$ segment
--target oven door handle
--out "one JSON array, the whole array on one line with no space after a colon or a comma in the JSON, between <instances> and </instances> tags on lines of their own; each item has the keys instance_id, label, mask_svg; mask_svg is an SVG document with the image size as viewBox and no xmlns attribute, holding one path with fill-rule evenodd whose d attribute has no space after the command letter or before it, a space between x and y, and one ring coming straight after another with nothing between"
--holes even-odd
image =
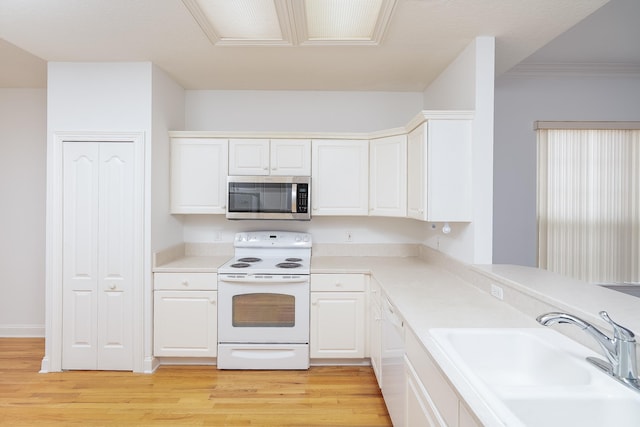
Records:
<instances>
[{"instance_id":1,"label":"oven door handle","mask_svg":"<svg viewBox=\"0 0 640 427\"><path fill-rule=\"evenodd\" d=\"M309 281L308 276L277 276L261 274L249 274L242 277L231 277L223 276L219 277L220 282L239 283L244 283L248 284L257 283L273 282L274 283L282 284L305 283Z\"/></svg>"}]
</instances>

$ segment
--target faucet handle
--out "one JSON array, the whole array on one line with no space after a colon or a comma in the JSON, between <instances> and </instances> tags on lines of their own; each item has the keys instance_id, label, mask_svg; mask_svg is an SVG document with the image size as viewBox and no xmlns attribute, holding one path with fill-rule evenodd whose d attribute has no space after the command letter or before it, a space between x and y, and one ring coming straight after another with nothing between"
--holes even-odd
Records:
<instances>
[{"instance_id":1,"label":"faucet handle","mask_svg":"<svg viewBox=\"0 0 640 427\"><path fill-rule=\"evenodd\" d=\"M618 324L611 319L606 311L599 312L602 319L608 322L613 328L614 338L619 340L631 342L635 342L635 334L630 330Z\"/></svg>"}]
</instances>

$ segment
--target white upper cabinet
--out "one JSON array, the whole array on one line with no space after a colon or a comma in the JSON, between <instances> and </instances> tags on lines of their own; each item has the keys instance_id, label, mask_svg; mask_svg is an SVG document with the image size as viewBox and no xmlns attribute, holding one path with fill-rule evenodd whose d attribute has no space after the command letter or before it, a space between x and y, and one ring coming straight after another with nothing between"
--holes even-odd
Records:
<instances>
[{"instance_id":1,"label":"white upper cabinet","mask_svg":"<svg viewBox=\"0 0 640 427\"><path fill-rule=\"evenodd\" d=\"M228 140L213 138L185 138L180 137L171 139L171 213L208 214L226 214L226 189L228 149Z\"/></svg>"},{"instance_id":2,"label":"white upper cabinet","mask_svg":"<svg viewBox=\"0 0 640 427\"><path fill-rule=\"evenodd\" d=\"M307 139L271 139L270 144L270 157L271 175L292 176L311 176L311 140Z\"/></svg>"},{"instance_id":3,"label":"white upper cabinet","mask_svg":"<svg viewBox=\"0 0 640 427\"><path fill-rule=\"evenodd\" d=\"M407 216L407 135L397 135L388 137L370 140L370 158L369 162L370 172L370 178L369 182L370 190L369 202L370 210L370 215L378 216L403 217Z\"/></svg>"},{"instance_id":4,"label":"white upper cabinet","mask_svg":"<svg viewBox=\"0 0 640 427\"><path fill-rule=\"evenodd\" d=\"M407 159L408 186L407 213L409 217L430 222L462 222L471 221L472 215L471 192L472 152L472 121L468 119L435 119L428 120L410 132L408 136Z\"/></svg>"},{"instance_id":5,"label":"white upper cabinet","mask_svg":"<svg viewBox=\"0 0 640 427\"><path fill-rule=\"evenodd\" d=\"M229 175L269 175L269 157L270 153L269 146L269 139L229 139Z\"/></svg>"},{"instance_id":6,"label":"white upper cabinet","mask_svg":"<svg viewBox=\"0 0 640 427\"><path fill-rule=\"evenodd\" d=\"M311 175L311 142L307 139L230 139L229 144L229 175L254 175L307 176Z\"/></svg>"},{"instance_id":7,"label":"white upper cabinet","mask_svg":"<svg viewBox=\"0 0 640 427\"><path fill-rule=\"evenodd\" d=\"M368 140L312 140L312 184L311 203L313 215L368 215L368 176L369 144Z\"/></svg>"}]
</instances>

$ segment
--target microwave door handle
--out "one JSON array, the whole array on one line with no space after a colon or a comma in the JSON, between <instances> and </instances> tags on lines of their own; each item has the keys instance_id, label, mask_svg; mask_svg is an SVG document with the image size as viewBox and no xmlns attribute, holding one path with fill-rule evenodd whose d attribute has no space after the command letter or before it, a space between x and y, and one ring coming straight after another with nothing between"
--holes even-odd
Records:
<instances>
[{"instance_id":1,"label":"microwave door handle","mask_svg":"<svg viewBox=\"0 0 640 427\"><path fill-rule=\"evenodd\" d=\"M292 183L291 188L291 212L296 214L297 210L297 185L296 183Z\"/></svg>"}]
</instances>

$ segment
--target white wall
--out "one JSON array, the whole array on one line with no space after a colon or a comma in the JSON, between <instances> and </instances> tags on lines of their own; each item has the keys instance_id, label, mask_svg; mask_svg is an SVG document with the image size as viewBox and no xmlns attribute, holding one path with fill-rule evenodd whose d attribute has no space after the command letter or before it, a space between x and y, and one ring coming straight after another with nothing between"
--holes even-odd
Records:
<instances>
[{"instance_id":1,"label":"white wall","mask_svg":"<svg viewBox=\"0 0 640 427\"><path fill-rule=\"evenodd\" d=\"M290 231L298 231L311 233L314 243L346 243L346 233L350 231L353 244L382 243L422 243L428 230L426 224L417 220L377 217L350 217L316 216L310 221L229 221L222 215L185 215L185 230L184 237L186 242L232 242L236 232L270 229Z\"/></svg>"},{"instance_id":2,"label":"white wall","mask_svg":"<svg viewBox=\"0 0 640 427\"><path fill-rule=\"evenodd\" d=\"M551 72L545 74L506 74L496 79L495 98L496 111L495 116L494 199L494 263L508 263L532 266L537 266L536 181L536 139L533 123L538 120L629 121L640 121L640 76L623 74L595 75L576 75L575 70L570 76Z\"/></svg>"},{"instance_id":3,"label":"white wall","mask_svg":"<svg viewBox=\"0 0 640 427\"><path fill-rule=\"evenodd\" d=\"M186 129L194 131L207 130L234 131L263 131L320 132L369 132L403 126L422 109L422 94L417 92L327 92L305 91L194 91L186 91Z\"/></svg>"},{"instance_id":4,"label":"white wall","mask_svg":"<svg viewBox=\"0 0 640 427\"><path fill-rule=\"evenodd\" d=\"M424 243L467 263L488 264L492 263L492 229L493 165L494 83L495 41L493 37L477 37L424 92L424 108L438 110L474 110L472 175L473 189L473 215L471 224L452 224L453 233L447 235L431 234Z\"/></svg>"},{"instance_id":5,"label":"white wall","mask_svg":"<svg viewBox=\"0 0 640 427\"><path fill-rule=\"evenodd\" d=\"M169 214L170 208L170 143L168 130L183 130L185 115L185 91L161 69L154 66L152 72L152 129L150 151L147 156L148 165L147 169L151 172L150 186L146 194L152 199L148 202L151 209L150 253L169 247L182 242L182 225L178 218Z\"/></svg>"},{"instance_id":6,"label":"white wall","mask_svg":"<svg viewBox=\"0 0 640 427\"><path fill-rule=\"evenodd\" d=\"M0 197L2 201L0 212L0 271L2 275L0 286L0 336L44 336L45 280L45 208L46 172L46 89L0 89Z\"/></svg>"},{"instance_id":7,"label":"white wall","mask_svg":"<svg viewBox=\"0 0 640 427\"><path fill-rule=\"evenodd\" d=\"M49 133L63 131L144 131L148 134L151 129L151 63L76 63L54 62L48 65L48 107L47 116Z\"/></svg>"}]
</instances>

